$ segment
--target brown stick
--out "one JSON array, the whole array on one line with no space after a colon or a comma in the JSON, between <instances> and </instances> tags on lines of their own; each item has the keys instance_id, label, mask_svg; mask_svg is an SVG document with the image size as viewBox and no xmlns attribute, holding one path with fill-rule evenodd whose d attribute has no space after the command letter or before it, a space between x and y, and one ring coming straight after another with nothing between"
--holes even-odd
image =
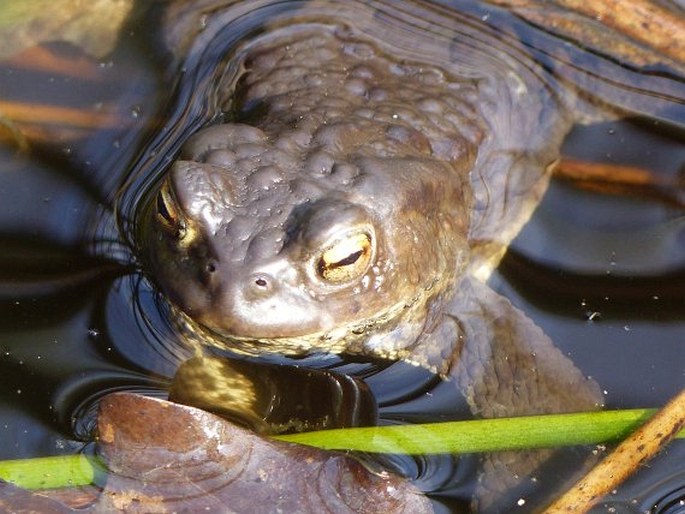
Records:
<instances>
[{"instance_id":1,"label":"brown stick","mask_svg":"<svg viewBox=\"0 0 685 514\"><path fill-rule=\"evenodd\" d=\"M677 61L685 62L685 20L669 11L658 6L655 2L648 0L602 0L598 1L576 0L558 0L559 4L594 18L639 42Z\"/></svg>"},{"instance_id":2,"label":"brown stick","mask_svg":"<svg viewBox=\"0 0 685 514\"><path fill-rule=\"evenodd\" d=\"M621 443L601 462L553 504L545 510L543 514L558 514L567 513L582 514L587 512L604 496L614 489L636 471L639 466L656 455L685 425L685 388L646 423Z\"/></svg>"},{"instance_id":3,"label":"brown stick","mask_svg":"<svg viewBox=\"0 0 685 514\"><path fill-rule=\"evenodd\" d=\"M50 143L76 140L87 136L97 130L124 126L132 121L112 111L109 105L103 110L82 109L51 105L6 101L0 100L0 144L11 144L24 151L28 148L29 144L45 142Z\"/></svg>"},{"instance_id":4,"label":"brown stick","mask_svg":"<svg viewBox=\"0 0 685 514\"><path fill-rule=\"evenodd\" d=\"M674 181L667 177L663 177L654 172L637 167L594 162L582 161L569 158L563 158L554 172L555 176L569 180L614 183L619 183L638 187L643 186L672 186Z\"/></svg>"},{"instance_id":5,"label":"brown stick","mask_svg":"<svg viewBox=\"0 0 685 514\"><path fill-rule=\"evenodd\" d=\"M0 114L18 124L23 123L35 123L60 125L94 129L117 125L123 120L112 114L107 112L64 107L54 105L36 104L0 100Z\"/></svg>"},{"instance_id":6,"label":"brown stick","mask_svg":"<svg viewBox=\"0 0 685 514\"><path fill-rule=\"evenodd\" d=\"M50 49L40 45L26 49L19 54L3 61L3 65L14 69L25 70L69 76L80 81L104 81L104 76L99 73L96 61L91 58L84 55L75 57L71 56L62 56Z\"/></svg>"},{"instance_id":7,"label":"brown stick","mask_svg":"<svg viewBox=\"0 0 685 514\"><path fill-rule=\"evenodd\" d=\"M554 171L554 176L571 182L577 187L593 191L624 196L635 196L641 198L652 197L667 204L680 208L685 208L685 183L681 177L668 175L637 167L584 161L567 158L563 158Z\"/></svg>"}]
</instances>

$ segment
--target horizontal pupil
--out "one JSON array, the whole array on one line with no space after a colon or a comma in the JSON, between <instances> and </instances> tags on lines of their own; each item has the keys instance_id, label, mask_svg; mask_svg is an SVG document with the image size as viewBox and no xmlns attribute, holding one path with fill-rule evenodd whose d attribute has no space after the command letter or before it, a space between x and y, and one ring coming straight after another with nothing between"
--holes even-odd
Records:
<instances>
[{"instance_id":1,"label":"horizontal pupil","mask_svg":"<svg viewBox=\"0 0 685 514\"><path fill-rule=\"evenodd\" d=\"M333 269L352 264L356 262L362 254L364 250L360 250L353 253L341 260L333 263L328 264L326 267L328 269Z\"/></svg>"},{"instance_id":2,"label":"horizontal pupil","mask_svg":"<svg viewBox=\"0 0 685 514\"><path fill-rule=\"evenodd\" d=\"M354 233L343 239L338 241L321 254L316 262L316 271L320 277L327 281L334 283L340 283L357 278L364 272L373 251L370 235L363 233Z\"/></svg>"},{"instance_id":3,"label":"horizontal pupil","mask_svg":"<svg viewBox=\"0 0 685 514\"><path fill-rule=\"evenodd\" d=\"M156 205L158 213L166 220L172 222L172 217L166 205L166 203L161 192L158 192L156 200Z\"/></svg>"}]
</instances>

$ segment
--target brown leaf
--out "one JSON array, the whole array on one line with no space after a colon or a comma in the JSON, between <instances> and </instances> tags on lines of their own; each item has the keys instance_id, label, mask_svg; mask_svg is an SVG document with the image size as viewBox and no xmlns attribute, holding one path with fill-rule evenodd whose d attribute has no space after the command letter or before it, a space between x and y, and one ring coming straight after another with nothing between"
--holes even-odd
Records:
<instances>
[{"instance_id":1,"label":"brown leaf","mask_svg":"<svg viewBox=\"0 0 685 514\"><path fill-rule=\"evenodd\" d=\"M76 488L71 495L62 490L32 493L0 481L0 512L108 513L206 512L237 513L406 513L418 514L433 512L430 501L406 480L386 472L374 473L352 458L341 453L320 450L304 446L265 439L202 410L130 393L114 393L101 400L98 423L99 431L99 448L110 470L102 493L90 507L84 509L84 492ZM64 503L81 508L76 511Z\"/></svg>"},{"instance_id":2,"label":"brown leaf","mask_svg":"<svg viewBox=\"0 0 685 514\"><path fill-rule=\"evenodd\" d=\"M61 41L70 42L80 47L89 54L99 57L109 52L115 43L119 28L132 8L133 0L93 0L86 2L79 0L24 0L20 2L0 2L0 39L4 42L0 47L0 58L4 58L45 41Z\"/></svg>"},{"instance_id":3,"label":"brown leaf","mask_svg":"<svg viewBox=\"0 0 685 514\"><path fill-rule=\"evenodd\" d=\"M34 493L5 482L0 481L0 512L6 512L14 514L49 512L55 514L64 514L76 511L56 499L49 498L44 495Z\"/></svg>"},{"instance_id":4,"label":"brown leaf","mask_svg":"<svg viewBox=\"0 0 685 514\"><path fill-rule=\"evenodd\" d=\"M254 512L355 512L432 512L429 501L404 479L386 473L374 474L355 460L342 454L264 439L202 410L131 394L115 393L102 400L99 414L100 448L112 472L101 498L95 508L108 511L147 512L199 512L203 511L247 513Z\"/></svg>"}]
</instances>

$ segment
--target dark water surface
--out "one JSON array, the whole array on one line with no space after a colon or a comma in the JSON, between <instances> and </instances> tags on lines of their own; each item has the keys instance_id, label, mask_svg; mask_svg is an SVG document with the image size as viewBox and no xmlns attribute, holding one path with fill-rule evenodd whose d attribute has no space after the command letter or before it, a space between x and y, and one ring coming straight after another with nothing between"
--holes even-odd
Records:
<instances>
[{"instance_id":1,"label":"dark water surface","mask_svg":"<svg viewBox=\"0 0 685 514\"><path fill-rule=\"evenodd\" d=\"M134 229L129 222L144 190L156 180L185 138L215 115L212 99L192 92L208 90L231 38L211 42L205 53L184 61L185 75L168 67L169 57L161 48L159 37L147 30L160 13L143 10L130 22L115 53L93 64L96 80L19 70L15 64L0 63L0 94L2 98L76 106L108 105L125 121L78 140L55 140L34 145L27 155L12 146L0 147L0 375L0 459L66 454L90 450L96 403L106 393L119 390L142 391L163 397L176 368L189 354L170 325L166 308L146 279L135 257ZM685 212L654 199L618 197L583 191L561 181L555 181L534 215L489 283L532 318L575 363L603 387L607 408L658 407L685 385ZM580 159L628 164L673 176L683 173L685 128L681 101L659 121L643 117L579 127L568 138L563 154ZM378 399L381 423L433 421L469 417L467 406L451 385L402 364L387 367L372 363L353 364L331 357L304 361L315 366L326 366L363 375ZM685 488L685 442L675 441L596 512L639 512L684 512ZM399 457L390 459L445 505L445 511L465 509L475 471L474 459L433 458L419 462ZM276 2L234 23L231 37L240 38L294 3ZM177 89L170 87L174 77L180 81ZM75 51L57 46L58 53Z\"/></svg>"}]
</instances>

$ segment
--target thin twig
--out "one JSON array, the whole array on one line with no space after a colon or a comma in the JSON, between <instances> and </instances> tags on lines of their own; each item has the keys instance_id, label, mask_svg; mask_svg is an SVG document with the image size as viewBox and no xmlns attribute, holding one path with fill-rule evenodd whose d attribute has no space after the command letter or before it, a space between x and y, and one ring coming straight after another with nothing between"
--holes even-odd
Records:
<instances>
[{"instance_id":1,"label":"thin twig","mask_svg":"<svg viewBox=\"0 0 685 514\"><path fill-rule=\"evenodd\" d=\"M632 0L628 2L620 0L603 0L599 1L577 0L559 0L558 4L599 20L606 26L613 28L618 32L624 34L646 46L655 50L679 62L685 62L685 40L682 36L685 29L685 22L681 16L671 10L662 7L652 0Z\"/></svg>"},{"instance_id":2,"label":"thin twig","mask_svg":"<svg viewBox=\"0 0 685 514\"><path fill-rule=\"evenodd\" d=\"M576 187L601 193L622 196L631 196L639 198L652 198L671 206L679 208L685 208L685 183L680 176L673 176L633 166L621 165L598 162L584 161L564 157L554 171L554 177L571 182Z\"/></svg>"},{"instance_id":3,"label":"thin twig","mask_svg":"<svg viewBox=\"0 0 685 514\"><path fill-rule=\"evenodd\" d=\"M648 460L655 456L685 425L685 388L646 423L620 444L609 455L546 510L543 514L558 514L567 513L582 514L588 512L594 504L624 481Z\"/></svg>"}]
</instances>

